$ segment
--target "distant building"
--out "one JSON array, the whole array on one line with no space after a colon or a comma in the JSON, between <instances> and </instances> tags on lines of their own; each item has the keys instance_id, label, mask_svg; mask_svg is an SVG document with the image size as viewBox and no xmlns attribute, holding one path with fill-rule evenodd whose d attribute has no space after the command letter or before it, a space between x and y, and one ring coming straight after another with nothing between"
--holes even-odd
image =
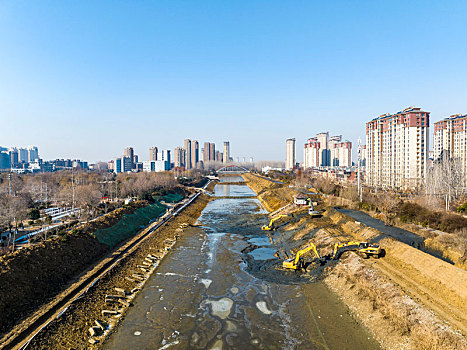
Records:
<instances>
[{"instance_id":1,"label":"distant building","mask_svg":"<svg viewBox=\"0 0 467 350\"><path fill-rule=\"evenodd\" d=\"M157 172L163 171L167 171L171 169L171 155L170 150L160 150L157 155L158 160L156 161L155 168Z\"/></svg>"},{"instance_id":2,"label":"distant building","mask_svg":"<svg viewBox=\"0 0 467 350\"><path fill-rule=\"evenodd\" d=\"M15 148L13 148L9 150L10 158L11 167L15 167L19 162L19 153L17 149Z\"/></svg>"},{"instance_id":3,"label":"distant building","mask_svg":"<svg viewBox=\"0 0 467 350\"><path fill-rule=\"evenodd\" d=\"M29 154L27 149L25 148L19 148L19 162L22 162L27 163L29 160Z\"/></svg>"},{"instance_id":4,"label":"distant building","mask_svg":"<svg viewBox=\"0 0 467 350\"><path fill-rule=\"evenodd\" d=\"M121 172L131 172L133 168L133 163L132 158L131 158L128 156L124 156L122 157L121 158Z\"/></svg>"},{"instance_id":5,"label":"distant building","mask_svg":"<svg viewBox=\"0 0 467 350\"><path fill-rule=\"evenodd\" d=\"M39 159L39 157L38 148L34 146L30 146L27 148L28 156L28 162L33 162Z\"/></svg>"},{"instance_id":6,"label":"distant building","mask_svg":"<svg viewBox=\"0 0 467 350\"><path fill-rule=\"evenodd\" d=\"M156 147L151 147L149 150L149 161L155 161L157 160L157 156L158 148Z\"/></svg>"},{"instance_id":7,"label":"distant building","mask_svg":"<svg viewBox=\"0 0 467 350\"><path fill-rule=\"evenodd\" d=\"M193 140L191 143L191 164L192 168L196 168L197 163L199 162L199 144L197 140Z\"/></svg>"},{"instance_id":8,"label":"distant building","mask_svg":"<svg viewBox=\"0 0 467 350\"><path fill-rule=\"evenodd\" d=\"M209 162L211 159L210 152L211 144L209 142L205 142L204 144L203 153L203 161L205 162Z\"/></svg>"},{"instance_id":9,"label":"distant building","mask_svg":"<svg viewBox=\"0 0 467 350\"><path fill-rule=\"evenodd\" d=\"M4 171L8 170L8 172L11 168L11 158L9 153L7 152L0 152L0 171Z\"/></svg>"},{"instance_id":10,"label":"distant building","mask_svg":"<svg viewBox=\"0 0 467 350\"><path fill-rule=\"evenodd\" d=\"M210 143L209 160L210 161L216 161L218 157L216 155L216 150L215 143Z\"/></svg>"},{"instance_id":11,"label":"distant building","mask_svg":"<svg viewBox=\"0 0 467 350\"><path fill-rule=\"evenodd\" d=\"M291 138L286 140L286 163L285 170L293 170L295 166L296 161L295 148L295 138Z\"/></svg>"},{"instance_id":12,"label":"distant building","mask_svg":"<svg viewBox=\"0 0 467 350\"><path fill-rule=\"evenodd\" d=\"M133 170L134 158L134 149L132 147L129 147L125 148L123 156L129 158L131 163L131 167L130 172L132 168Z\"/></svg>"},{"instance_id":13,"label":"distant building","mask_svg":"<svg viewBox=\"0 0 467 350\"><path fill-rule=\"evenodd\" d=\"M190 139L186 139L184 140L185 158L185 169L189 170L190 169L192 168L192 150L191 141Z\"/></svg>"},{"instance_id":14,"label":"distant building","mask_svg":"<svg viewBox=\"0 0 467 350\"><path fill-rule=\"evenodd\" d=\"M117 157L113 163L113 171L118 174L122 172L122 159L120 156L118 159Z\"/></svg>"},{"instance_id":15,"label":"distant building","mask_svg":"<svg viewBox=\"0 0 467 350\"><path fill-rule=\"evenodd\" d=\"M227 140L225 143L224 141L223 154L223 163L228 163L230 160L230 144Z\"/></svg>"},{"instance_id":16,"label":"distant building","mask_svg":"<svg viewBox=\"0 0 467 350\"><path fill-rule=\"evenodd\" d=\"M318 167L320 166L319 160L320 148L320 144L317 139L318 138L309 138L306 144L305 142L304 153L304 169Z\"/></svg>"},{"instance_id":17,"label":"distant building","mask_svg":"<svg viewBox=\"0 0 467 350\"><path fill-rule=\"evenodd\" d=\"M155 172L156 170L156 161L148 160L150 161L143 161L143 171L146 172Z\"/></svg>"},{"instance_id":18,"label":"distant building","mask_svg":"<svg viewBox=\"0 0 467 350\"><path fill-rule=\"evenodd\" d=\"M174 151L174 167L176 168L180 168L185 167L185 160L186 156L185 153L186 153L185 149L181 147L177 147Z\"/></svg>"},{"instance_id":19,"label":"distant building","mask_svg":"<svg viewBox=\"0 0 467 350\"><path fill-rule=\"evenodd\" d=\"M439 160L442 156L444 154L453 159L458 159L461 163L467 178L467 115L456 114L434 123L433 154L432 159L435 161Z\"/></svg>"},{"instance_id":20,"label":"distant building","mask_svg":"<svg viewBox=\"0 0 467 350\"><path fill-rule=\"evenodd\" d=\"M319 166L329 166L329 147L328 149L329 133L327 132L321 132L316 135L316 138L319 144L318 162Z\"/></svg>"},{"instance_id":21,"label":"distant building","mask_svg":"<svg viewBox=\"0 0 467 350\"><path fill-rule=\"evenodd\" d=\"M415 107L410 107L394 114L387 114L377 117L366 123L366 169L365 180L368 186L377 187L403 189L415 189L420 188L426 175L428 163L429 113Z\"/></svg>"},{"instance_id":22,"label":"distant building","mask_svg":"<svg viewBox=\"0 0 467 350\"><path fill-rule=\"evenodd\" d=\"M215 156L215 161L218 162L223 162L223 153L220 153L220 151L216 151Z\"/></svg>"},{"instance_id":23,"label":"distant building","mask_svg":"<svg viewBox=\"0 0 467 350\"><path fill-rule=\"evenodd\" d=\"M345 141L343 142L330 143L331 166L338 167L352 167L352 143L349 141Z\"/></svg>"}]
</instances>

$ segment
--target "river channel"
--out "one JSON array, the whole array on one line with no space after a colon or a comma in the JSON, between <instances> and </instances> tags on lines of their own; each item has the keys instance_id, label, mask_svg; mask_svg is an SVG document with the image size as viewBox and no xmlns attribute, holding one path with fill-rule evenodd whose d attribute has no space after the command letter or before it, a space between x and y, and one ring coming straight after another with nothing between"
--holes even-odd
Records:
<instances>
[{"instance_id":1,"label":"river channel","mask_svg":"<svg viewBox=\"0 0 467 350\"><path fill-rule=\"evenodd\" d=\"M267 220L267 214L250 189L244 184L231 184L243 180L237 176L221 179L229 184L216 184L214 196L219 198L209 202L199 219L202 226L187 229L134 300L134 306L130 308L118 328L105 345L106 349L353 349L379 349L378 345L365 329L351 317L348 310L326 287L322 282L290 283L265 279L253 273L250 264L264 264L272 266L278 259L274 256L275 250L268 238L260 228Z\"/></svg>"}]
</instances>

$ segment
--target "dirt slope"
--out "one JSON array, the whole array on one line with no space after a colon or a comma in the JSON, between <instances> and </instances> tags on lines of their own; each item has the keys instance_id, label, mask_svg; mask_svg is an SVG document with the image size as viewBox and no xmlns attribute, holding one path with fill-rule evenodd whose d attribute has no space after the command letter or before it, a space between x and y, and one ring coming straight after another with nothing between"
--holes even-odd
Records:
<instances>
[{"instance_id":1,"label":"dirt slope","mask_svg":"<svg viewBox=\"0 0 467 350\"><path fill-rule=\"evenodd\" d=\"M283 229L294 231L292 239L300 244L294 250L306 245L309 239L311 230L322 227L313 237L326 255L334 242L354 239L379 242L386 251L386 256L378 260L364 260L352 253L348 253L328 272L327 283L354 312L356 317L369 328L385 349L466 349L467 319L467 272L409 245L388 237L378 230L363 225L346 215L337 212L328 207L323 218L298 225L289 225ZM255 181L256 191L266 198L277 195L270 186L261 189L261 181ZM284 237L292 236L284 232Z\"/></svg>"}]
</instances>

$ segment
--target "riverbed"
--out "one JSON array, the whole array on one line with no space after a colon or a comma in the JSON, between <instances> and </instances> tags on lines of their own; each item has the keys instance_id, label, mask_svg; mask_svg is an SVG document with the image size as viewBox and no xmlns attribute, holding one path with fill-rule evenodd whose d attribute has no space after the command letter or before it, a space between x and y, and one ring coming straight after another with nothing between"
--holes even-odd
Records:
<instances>
[{"instance_id":1,"label":"riverbed","mask_svg":"<svg viewBox=\"0 0 467 350\"><path fill-rule=\"evenodd\" d=\"M201 226L187 229L172 250L162 261L158 269L150 278L136 298L118 328L105 345L106 349L379 349L378 345L368 332L351 317L347 308L317 279L292 278L278 269L280 262L275 256L276 248L260 226L268 221L267 215L256 198L250 198L255 195L247 186L231 184L242 181L240 177L228 177L215 187L214 197L220 197L209 202L199 219Z\"/></svg>"}]
</instances>

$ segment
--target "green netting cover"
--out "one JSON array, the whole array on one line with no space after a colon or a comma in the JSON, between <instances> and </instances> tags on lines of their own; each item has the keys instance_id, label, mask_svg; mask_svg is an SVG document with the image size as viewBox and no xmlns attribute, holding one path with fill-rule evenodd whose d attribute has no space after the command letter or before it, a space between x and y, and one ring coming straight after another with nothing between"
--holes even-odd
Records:
<instances>
[{"instance_id":1,"label":"green netting cover","mask_svg":"<svg viewBox=\"0 0 467 350\"><path fill-rule=\"evenodd\" d=\"M92 234L97 238L99 242L109 245L112 248L119 243L135 234L144 226L146 226L150 221L155 219L165 212L166 207L157 202L146 207L137 209L133 214L124 214L118 223L108 228L100 229Z\"/></svg>"},{"instance_id":2,"label":"green netting cover","mask_svg":"<svg viewBox=\"0 0 467 350\"><path fill-rule=\"evenodd\" d=\"M184 198L183 195L176 193L171 193L162 197L162 200L168 203L175 203L180 201Z\"/></svg>"}]
</instances>

